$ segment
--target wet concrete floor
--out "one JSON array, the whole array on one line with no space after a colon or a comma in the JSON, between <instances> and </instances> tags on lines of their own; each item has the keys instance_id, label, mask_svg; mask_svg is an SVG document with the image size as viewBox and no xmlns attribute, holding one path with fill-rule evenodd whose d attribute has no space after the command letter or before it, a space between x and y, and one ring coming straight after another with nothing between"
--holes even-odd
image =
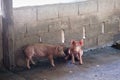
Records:
<instances>
[{"instance_id":1,"label":"wet concrete floor","mask_svg":"<svg viewBox=\"0 0 120 80\"><path fill-rule=\"evenodd\" d=\"M56 68L51 68L50 64L47 62L39 62L37 65L33 66L32 67L30 70L24 69L17 70L13 72L8 71L4 69L0 69L0 80L120 80L120 50L109 47L104 47L106 48L97 49L86 52L85 52L83 57L84 63L83 65L79 65L77 61L76 64L71 64L71 61L65 62L66 61L59 59L61 60L56 60Z\"/></svg>"}]
</instances>

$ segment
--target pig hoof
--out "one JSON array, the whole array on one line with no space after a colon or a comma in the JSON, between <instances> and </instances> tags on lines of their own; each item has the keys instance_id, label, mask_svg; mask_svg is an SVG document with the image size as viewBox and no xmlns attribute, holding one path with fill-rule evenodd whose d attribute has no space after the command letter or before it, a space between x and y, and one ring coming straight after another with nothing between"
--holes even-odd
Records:
<instances>
[{"instance_id":1,"label":"pig hoof","mask_svg":"<svg viewBox=\"0 0 120 80\"><path fill-rule=\"evenodd\" d=\"M56 70L56 67L51 67L50 69L51 71Z\"/></svg>"},{"instance_id":2,"label":"pig hoof","mask_svg":"<svg viewBox=\"0 0 120 80\"><path fill-rule=\"evenodd\" d=\"M81 65L84 63L79 63Z\"/></svg>"},{"instance_id":3,"label":"pig hoof","mask_svg":"<svg viewBox=\"0 0 120 80\"><path fill-rule=\"evenodd\" d=\"M30 67L26 67L29 69L30 69Z\"/></svg>"},{"instance_id":4,"label":"pig hoof","mask_svg":"<svg viewBox=\"0 0 120 80\"><path fill-rule=\"evenodd\" d=\"M54 63L53 65L52 63L52 67L55 67Z\"/></svg>"}]
</instances>

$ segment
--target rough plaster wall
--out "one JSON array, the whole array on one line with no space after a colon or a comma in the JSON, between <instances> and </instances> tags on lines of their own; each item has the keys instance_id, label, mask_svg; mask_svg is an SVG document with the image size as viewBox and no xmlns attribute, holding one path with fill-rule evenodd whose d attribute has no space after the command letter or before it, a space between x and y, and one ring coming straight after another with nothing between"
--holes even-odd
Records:
<instances>
[{"instance_id":1,"label":"rough plaster wall","mask_svg":"<svg viewBox=\"0 0 120 80\"><path fill-rule=\"evenodd\" d=\"M102 46L120 39L118 33L119 35L120 28L120 24L119 26L120 20L120 4L119 6L120 1L118 0L87 0L89 1L78 3L63 4L53 5L49 5L33 7L26 7L22 8L14 9L14 13L15 31L15 46L16 64L17 62L19 66L26 64L24 62L24 57L17 57L19 56L23 56L22 47L27 44L36 43L34 42L39 42L41 37L42 42L46 43L57 44L62 42L61 39L61 30L64 30L65 32L65 45L68 46L69 46L70 40L73 39L78 40L82 38L83 36L83 27L85 27L86 36L84 49L87 49Z\"/></svg>"}]
</instances>

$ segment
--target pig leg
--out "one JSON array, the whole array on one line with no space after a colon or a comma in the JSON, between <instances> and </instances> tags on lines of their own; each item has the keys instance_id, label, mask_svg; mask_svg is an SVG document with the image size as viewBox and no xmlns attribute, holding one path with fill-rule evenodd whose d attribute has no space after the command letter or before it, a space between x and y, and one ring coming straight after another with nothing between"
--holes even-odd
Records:
<instances>
[{"instance_id":1,"label":"pig leg","mask_svg":"<svg viewBox=\"0 0 120 80\"><path fill-rule=\"evenodd\" d=\"M36 65L35 64L35 63L31 57L31 60L30 60L32 64Z\"/></svg>"},{"instance_id":2,"label":"pig leg","mask_svg":"<svg viewBox=\"0 0 120 80\"><path fill-rule=\"evenodd\" d=\"M76 56L77 60L80 60L79 55L78 53Z\"/></svg>"},{"instance_id":3,"label":"pig leg","mask_svg":"<svg viewBox=\"0 0 120 80\"><path fill-rule=\"evenodd\" d=\"M80 64L83 64L82 57L81 55L80 58Z\"/></svg>"},{"instance_id":4,"label":"pig leg","mask_svg":"<svg viewBox=\"0 0 120 80\"><path fill-rule=\"evenodd\" d=\"M51 63L54 68L55 66L54 61L55 60L51 59Z\"/></svg>"},{"instance_id":5,"label":"pig leg","mask_svg":"<svg viewBox=\"0 0 120 80\"><path fill-rule=\"evenodd\" d=\"M73 52L72 55L72 63L75 64L75 58Z\"/></svg>"},{"instance_id":6,"label":"pig leg","mask_svg":"<svg viewBox=\"0 0 120 80\"><path fill-rule=\"evenodd\" d=\"M52 66L55 67L54 60L53 61L53 56L49 56L49 59Z\"/></svg>"},{"instance_id":7,"label":"pig leg","mask_svg":"<svg viewBox=\"0 0 120 80\"><path fill-rule=\"evenodd\" d=\"M70 55L67 55L65 58L65 60L69 60L68 59Z\"/></svg>"},{"instance_id":8,"label":"pig leg","mask_svg":"<svg viewBox=\"0 0 120 80\"><path fill-rule=\"evenodd\" d=\"M28 57L26 60L27 64L27 68L30 69L30 59Z\"/></svg>"},{"instance_id":9,"label":"pig leg","mask_svg":"<svg viewBox=\"0 0 120 80\"><path fill-rule=\"evenodd\" d=\"M30 69L30 61L33 63L35 62L32 60L32 56L30 56L26 59L27 63L27 68ZM32 61L33 61L34 62L32 62Z\"/></svg>"},{"instance_id":10,"label":"pig leg","mask_svg":"<svg viewBox=\"0 0 120 80\"><path fill-rule=\"evenodd\" d=\"M80 58L79 63L82 64L83 64L82 57L83 52L82 50L79 54L79 60Z\"/></svg>"},{"instance_id":11,"label":"pig leg","mask_svg":"<svg viewBox=\"0 0 120 80\"><path fill-rule=\"evenodd\" d=\"M80 64L83 64L82 57L81 55L80 58Z\"/></svg>"},{"instance_id":12,"label":"pig leg","mask_svg":"<svg viewBox=\"0 0 120 80\"><path fill-rule=\"evenodd\" d=\"M68 54L65 58L66 61L70 56L70 52L71 54L70 48L68 51Z\"/></svg>"}]
</instances>

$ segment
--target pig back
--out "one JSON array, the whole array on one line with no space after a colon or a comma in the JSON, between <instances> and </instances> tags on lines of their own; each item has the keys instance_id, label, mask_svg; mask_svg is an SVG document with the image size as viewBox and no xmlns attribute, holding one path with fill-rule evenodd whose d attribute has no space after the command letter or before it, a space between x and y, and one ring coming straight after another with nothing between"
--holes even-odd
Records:
<instances>
[{"instance_id":1,"label":"pig back","mask_svg":"<svg viewBox=\"0 0 120 80\"><path fill-rule=\"evenodd\" d=\"M33 45L35 54L37 56L45 57L43 56L53 55L55 52L55 46L53 45L48 44L44 44L38 43L40 44L35 44Z\"/></svg>"}]
</instances>

